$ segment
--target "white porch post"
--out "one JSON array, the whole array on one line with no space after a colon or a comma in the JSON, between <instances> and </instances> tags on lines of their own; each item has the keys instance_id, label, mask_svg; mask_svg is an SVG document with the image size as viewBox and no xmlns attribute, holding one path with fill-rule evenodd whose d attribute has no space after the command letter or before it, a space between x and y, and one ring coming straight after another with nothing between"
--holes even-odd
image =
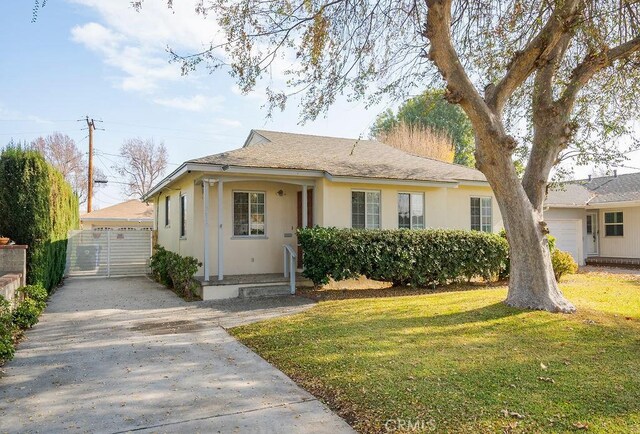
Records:
<instances>
[{"instance_id":1,"label":"white porch post","mask_svg":"<svg viewBox=\"0 0 640 434\"><path fill-rule=\"evenodd\" d=\"M203 256L204 270L204 281L207 282L210 280L210 271L209 248L209 180L203 180L203 197L204 219L204 228L203 232L204 240L204 252Z\"/></svg>"},{"instance_id":2,"label":"white porch post","mask_svg":"<svg viewBox=\"0 0 640 434\"><path fill-rule=\"evenodd\" d=\"M308 227L307 226L308 218L308 208L307 189L307 185L303 185L302 188L302 223L301 227L304 228Z\"/></svg>"},{"instance_id":3,"label":"white porch post","mask_svg":"<svg viewBox=\"0 0 640 434\"><path fill-rule=\"evenodd\" d=\"M223 180L221 177L218 181L218 193L217 197L218 205L218 254L218 280L222 281L224 277L223 269L224 263L224 251L223 228Z\"/></svg>"}]
</instances>

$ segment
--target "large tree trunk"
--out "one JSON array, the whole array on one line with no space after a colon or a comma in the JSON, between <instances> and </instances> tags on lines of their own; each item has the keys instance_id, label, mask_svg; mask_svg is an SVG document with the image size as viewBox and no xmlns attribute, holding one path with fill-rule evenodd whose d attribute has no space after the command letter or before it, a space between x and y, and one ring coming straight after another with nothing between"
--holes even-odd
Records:
<instances>
[{"instance_id":1,"label":"large tree trunk","mask_svg":"<svg viewBox=\"0 0 640 434\"><path fill-rule=\"evenodd\" d=\"M541 212L532 205L515 171L509 153L494 151L502 147L498 144L486 143L478 146L477 156L479 168L483 171L493 190L500 208L510 248L510 275L508 295L506 301L508 305L515 307L570 313L575 311L575 307L564 298L556 282L551 262L549 249L546 235L548 231Z\"/></svg>"}]
</instances>

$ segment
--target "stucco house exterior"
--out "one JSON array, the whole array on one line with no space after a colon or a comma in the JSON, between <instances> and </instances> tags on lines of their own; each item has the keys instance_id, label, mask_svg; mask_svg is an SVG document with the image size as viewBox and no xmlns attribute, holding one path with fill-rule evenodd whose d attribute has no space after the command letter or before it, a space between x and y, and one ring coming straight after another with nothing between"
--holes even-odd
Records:
<instances>
[{"instance_id":1,"label":"stucco house exterior","mask_svg":"<svg viewBox=\"0 0 640 434\"><path fill-rule=\"evenodd\" d=\"M115 230L146 229L151 230L153 227L153 208L150 204L134 199L117 204L87 213L80 215L81 229L86 230Z\"/></svg>"},{"instance_id":2,"label":"stucco house exterior","mask_svg":"<svg viewBox=\"0 0 640 434\"><path fill-rule=\"evenodd\" d=\"M640 172L602 177L597 177L565 183L549 192L545 204L544 216L552 235L556 237L558 247L569 252L580 265L588 264L599 265L640 265Z\"/></svg>"},{"instance_id":3,"label":"stucco house exterior","mask_svg":"<svg viewBox=\"0 0 640 434\"><path fill-rule=\"evenodd\" d=\"M296 250L296 228L307 226L374 228L449 228L495 232L502 228L502 219L492 191L482 174L475 169L412 155L376 141L317 136L258 130L252 130L242 147L231 151L187 161L149 191L144 199L154 205L154 226L159 244L182 255L194 256L204 264L199 271L205 299L238 296L238 287L224 286L239 275L283 275L287 245Z\"/></svg>"}]
</instances>

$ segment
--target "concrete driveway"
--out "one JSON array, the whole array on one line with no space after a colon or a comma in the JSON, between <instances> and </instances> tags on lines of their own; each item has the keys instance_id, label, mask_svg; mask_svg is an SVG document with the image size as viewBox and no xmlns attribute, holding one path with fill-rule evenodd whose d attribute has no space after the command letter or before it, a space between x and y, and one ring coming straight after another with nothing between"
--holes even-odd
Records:
<instances>
[{"instance_id":1,"label":"concrete driveway","mask_svg":"<svg viewBox=\"0 0 640 434\"><path fill-rule=\"evenodd\" d=\"M0 384L0 432L122 432L133 431L166 432L352 432L351 428L324 405L275 368L232 338L222 327L308 309L310 302L295 297L219 303L186 303L167 290L145 278L121 278L117 279L71 279L52 296L48 307L39 324L27 333L13 360L4 367Z\"/></svg>"}]
</instances>

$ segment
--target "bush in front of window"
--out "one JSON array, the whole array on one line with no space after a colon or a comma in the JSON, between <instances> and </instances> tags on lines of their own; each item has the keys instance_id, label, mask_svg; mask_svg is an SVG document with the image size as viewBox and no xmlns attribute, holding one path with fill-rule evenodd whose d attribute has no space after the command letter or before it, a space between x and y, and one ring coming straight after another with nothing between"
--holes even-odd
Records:
<instances>
[{"instance_id":1,"label":"bush in front of window","mask_svg":"<svg viewBox=\"0 0 640 434\"><path fill-rule=\"evenodd\" d=\"M150 267L155 280L172 289L181 296L191 300L195 294L194 292L197 285L194 276L198 268L203 265L196 258L189 256L184 257L174 252L169 251L160 246L155 246L155 253L151 256Z\"/></svg>"},{"instance_id":2,"label":"bush in front of window","mask_svg":"<svg viewBox=\"0 0 640 434\"><path fill-rule=\"evenodd\" d=\"M317 285L329 283L329 279L340 280L362 276L375 280L391 282L395 285L409 285L418 287L472 279L476 277L493 280L505 269L508 259L508 246L506 240L496 234L474 231L429 229L425 230L371 230L328 228L315 227L298 230L298 240L304 252L304 275Z\"/></svg>"}]
</instances>

